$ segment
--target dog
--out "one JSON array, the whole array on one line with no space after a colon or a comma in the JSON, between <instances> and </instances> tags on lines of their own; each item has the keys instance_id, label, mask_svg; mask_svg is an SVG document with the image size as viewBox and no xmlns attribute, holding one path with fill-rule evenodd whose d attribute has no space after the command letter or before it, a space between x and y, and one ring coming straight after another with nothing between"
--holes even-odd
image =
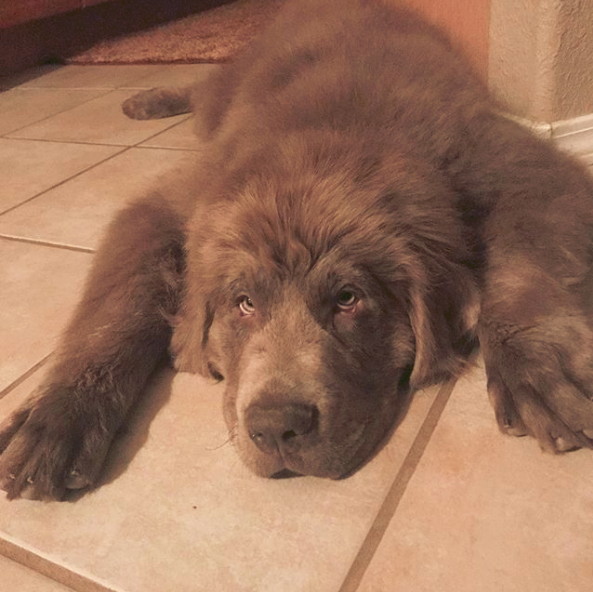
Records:
<instances>
[{"instance_id":1,"label":"dog","mask_svg":"<svg viewBox=\"0 0 593 592\"><path fill-rule=\"evenodd\" d=\"M472 343L479 341L488 377L488 391L499 427L505 434L534 436L545 450L560 452L593 445L593 185L585 168L504 115L501 108L442 33L408 10L369 0L302 0L286 2L270 29L236 63L219 67L207 82L190 89L154 90L129 99L123 109L135 118L167 116L193 108L205 150L172 180L123 210L112 223L97 254L83 298L64 333L44 384L4 423L0 431L0 483L9 498L63 499L69 491L96 487L110 443L160 361L169 354L178 370L200 373L225 382L224 417L240 459L255 473L267 478L287 472L336 479L348 476L371 458L393 428L407 393L460 372Z\"/></svg>"}]
</instances>

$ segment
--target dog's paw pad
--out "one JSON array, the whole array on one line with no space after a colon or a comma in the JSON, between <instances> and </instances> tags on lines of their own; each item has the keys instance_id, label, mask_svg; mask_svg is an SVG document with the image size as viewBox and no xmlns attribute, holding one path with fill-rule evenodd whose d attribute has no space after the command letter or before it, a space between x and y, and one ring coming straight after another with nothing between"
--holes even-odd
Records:
<instances>
[{"instance_id":1,"label":"dog's paw pad","mask_svg":"<svg viewBox=\"0 0 593 592\"><path fill-rule=\"evenodd\" d=\"M122 110L127 117L138 120L145 120L153 118L152 112L150 110L150 106L144 103L141 98L134 96L123 102L122 106Z\"/></svg>"}]
</instances>

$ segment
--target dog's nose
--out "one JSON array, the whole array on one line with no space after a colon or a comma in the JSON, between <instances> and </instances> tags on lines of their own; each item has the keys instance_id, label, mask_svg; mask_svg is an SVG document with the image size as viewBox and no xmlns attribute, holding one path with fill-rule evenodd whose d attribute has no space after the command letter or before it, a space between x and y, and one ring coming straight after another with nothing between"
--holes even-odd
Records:
<instances>
[{"instance_id":1,"label":"dog's nose","mask_svg":"<svg viewBox=\"0 0 593 592\"><path fill-rule=\"evenodd\" d=\"M316 431L318 418L318 411L315 406L299 403L254 403L247 408L245 417L246 427L250 437L259 449L266 453L295 451L304 445L309 435Z\"/></svg>"}]
</instances>

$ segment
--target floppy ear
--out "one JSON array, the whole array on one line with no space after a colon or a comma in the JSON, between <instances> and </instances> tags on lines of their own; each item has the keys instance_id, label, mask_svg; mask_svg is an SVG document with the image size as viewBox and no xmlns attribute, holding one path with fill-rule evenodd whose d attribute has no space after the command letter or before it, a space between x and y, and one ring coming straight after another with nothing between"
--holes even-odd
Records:
<instances>
[{"instance_id":1,"label":"floppy ear","mask_svg":"<svg viewBox=\"0 0 593 592\"><path fill-rule=\"evenodd\" d=\"M438 293L414 281L409 293L409 317L415 340L415 359L410 379L410 385L415 389L444 379L459 373L463 366L465 357L469 354L467 344L473 342L477 313L477 292L473 281L464 274L451 273L448 279L438 283Z\"/></svg>"},{"instance_id":2,"label":"floppy ear","mask_svg":"<svg viewBox=\"0 0 593 592\"><path fill-rule=\"evenodd\" d=\"M410 385L414 388L419 388L439 380L442 376L441 365L453 354L443 338L442 333L445 328L436 316L438 312L431 309L431 304L428 300L428 294L420 286L413 286L410 291L409 300L410 309L409 316L415 342L415 356L413 368L410 377Z\"/></svg>"},{"instance_id":3,"label":"floppy ear","mask_svg":"<svg viewBox=\"0 0 593 592\"><path fill-rule=\"evenodd\" d=\"M206 229L210 221L208 217L194 215L186 244L186 255L185 280L181 306L172 323L173 327L170 349L176 369L187 372L200 374L207 377L218 376L209 367L208 363L215 353L215 346L212 342L211 329L216 315L217 303L220 299L217 287L218 281L216 274L217 264L211 261L212 250L204 237L208 236Z\"/></svg>"},{"instance_id":4,"label":"floppy ear","mask_svg":"<svg viewBox=\"0 0 593 592\"><path fill-rule=\"evenodd\" d=\"M186 298L173 324L173 333L170 348L176 369L183 372L198 373L206 376L210 376L205 352L209 337L210 328L214 319L214 311L204 299L190 299Z\"/></svg>"},{"instance_id":5,"label":"floppy ear","mask_svg":"<svg viewBox=\"0 0 593 592\"><path fill-rule=\"evenodd\" d=\"M180 308L172 323L173 327L170 349L176 368L181 371L200 374L207 377L215 376L219 378L218 374L209 367L209 362L215 355L215 346L212 342L211 330L215 317L217 305L219 298L218 292L214 287L217 283L214 274L208 273L209 265L203 261L204 253L201 248L188 249L185 284Z\"/></svg>"}]
</instances>

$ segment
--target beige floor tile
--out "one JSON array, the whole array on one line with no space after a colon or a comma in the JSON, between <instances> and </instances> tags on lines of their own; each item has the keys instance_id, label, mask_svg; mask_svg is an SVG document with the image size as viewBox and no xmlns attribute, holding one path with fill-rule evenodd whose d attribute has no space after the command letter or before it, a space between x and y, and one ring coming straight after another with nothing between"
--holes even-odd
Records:
<instances>
[{"instance_id":1,"label":"beige floor tile","mask_svg":"<svg viewBox=\"0 0 593 592\"><path fill-rule=\"evenodd\" d=\"M91 259L91 255L0 239L0 276L3 280L0 294L0 392L52 351L55 346L55 339L70 314L77 299Z\"/></svg>"},{"instance_id":2,"label":"beige floor tile","mask_svg":"<svg viewBox=\"0 0 593 592\"><path fill-rule=\"evenodd\" d=\"M161 133L153 137L140 145L143 146L161 148L165 148L189 150L196 150L199 146L198 140L194 132L194 118L190 116L188 119Z\"/></svg>"},{"instance_id":3,"label":"beige floor tile","mask_svg":"<svg viewBox=\"0 0 593 592\"><path fill-rule=\"evenodd\" d=\"M170 65L164 66L161 70L151 73L146 77L135 80L133 84L128 87L124 86L123 88L147 89L162 86L182 86L189 85L199 80L207 78L210 73L223 66L212 64L190 64L186 65Z\"/></svg>"},{"instance_id":4,"label":"beige floor tile","mask_svg":"<svg viewBox=\"0 0 593 592\"><path fill-rule=\"evenodd\" d=\"M69 65L54 69L46 74L21 84L23 88L64 88L68 89L81 88L114 89L119 87L133 85L136 81L165 70L167 66L157 65Z\"/></svg>"},{"instance_id":5,"label":"beige floor tile","mask_svg":"<svg viewBox=\"0 0 593 592\"><path fill-rule=\"evenodd\" d=\"M25 238L64 245L91 248L96 248L107 225L117 211L134 198L139 197L152 187L158 177L194 155L174 150L142 149L138 148L126 151L0 217L0 234Z\"/></svg>"},{"instance_id":6,"label":"beige floor tile","mask_svg":"<svg viewBox=\"0 0 593 592\"><path fill-rule=\"evenodd\" d=\"M63 67L57 64L44 64L46 65L35 66L19 72L7 75L0 75L0 90L8 90L23 85L40 77L48 74L61 67Z\"/></svg>"},{"instance_id":7,"label":"beige floor tile","mask_svg":"<svg viewBox=\"0 0 593 592\"><path fill-rule=\"evenodd\" d=\"M0 138L0 175L2 182L0 189L0 214L108 158L123 149L118 147L22 140Z\"/></svg>"},{"instance_id":8,"label":"beige floor tile","mask_svg":"<svg viewBox=\"0 0 593 592\"><path fill-rule=\"evenodd\" d=\"M0 570L1 576L0 589L10 592L70 592L73 590L64 586L19 564L0 556Z\"/></svg>"},{"instance_id":9,"label":"beige floor tile","mask_svg":"<svg viewBox=\"0 0 593 592\"><path fill-rule=\"evenodd\" d=\"M127 118L121 110L121 103L134 92L129 91L114 91L90 101L85 104L22 129L9 136L19 138L73 142L81 142L120 145L134 145L174 125L180 119L174 118L146 121L138 121Z\"/></svg>"},{"instance_id":10,"label":"beige floor tile","mask_svg":"<svg viewBox=\"0 0 593 592\"><path fill-rule=\"evenodd\" d=\"M255 477L243 467L229 442L221 411L222 385L211 385L199 377L162 371L135 412L126 432L117 439L101 488L73 503L43 503L20 500L9 502L0 498L0 549L9 542L13 552L32 550L55 563L55 579L73 570L126 592L199 592L206 589L210 592L282 592L336 592L374 517L384 495L418 431L435 396L436 388L418 394L402 424L384 449L354 476L340 482L313 478L270 480ZM38 382L36 374L0 401L0 417L7 414Z\"/></svg>"},{"instance_id":11,"label":"beige floor tile","mask_svg":"<svg viewBox=\"0 0 593 592\"><path fill-rule=\"evenodd\" d=\"M0 136L13 132L31 124L41 121L48 117L68 110L91 100L107 92L100 90L90 90L34 89L24 90L20 88L0 93Z\"/></svg>"},{"instance_id":12,"label":"beige floor tile","mask_svg":"<svg viewBox=\"0 0 593 592\"><path fill-rule=\"evenodd\" d=\"M485 376L479 368L457 386L384 538L358 590L362 592L385 592L394 590L454 592L590 592L593 580L593 455L590 451L578 451L562 456L544 455L534 440L505 437L499 433L486 396Z\"/></svg>"}]
</instances>

